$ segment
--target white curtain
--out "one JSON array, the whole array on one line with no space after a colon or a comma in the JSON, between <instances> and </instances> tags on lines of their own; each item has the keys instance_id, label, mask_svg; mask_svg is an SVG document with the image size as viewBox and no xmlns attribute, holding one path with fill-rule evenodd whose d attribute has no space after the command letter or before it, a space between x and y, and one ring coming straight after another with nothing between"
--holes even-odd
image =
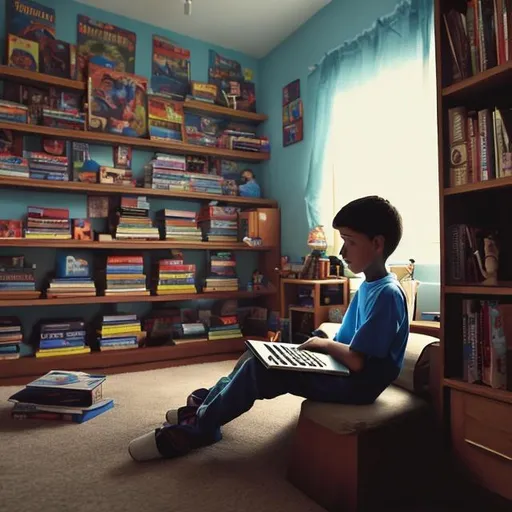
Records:
<instances>
[{"instance_id":1,"label":"white curtain","mask_svg":"<svg viewBox=\"0 0 512 512\"><path fill-rule=\"evenodd\" d=\"M375 194L390 200L402 214L404 231L401 243L387 263L402 263L413 257L419 264L438 264L440 260L436 101L435 62L432 36L431 50L428 60L420 53L401 62L395 60L388 65L384 61L377 74L360 85L338 93L334 99L333 112L324 163L322 186L321 214L329 245L329 253L338 254L341 244L338 234L331 229L332 218L341 206L356 198Z\"/></svg>"}]
</instances>

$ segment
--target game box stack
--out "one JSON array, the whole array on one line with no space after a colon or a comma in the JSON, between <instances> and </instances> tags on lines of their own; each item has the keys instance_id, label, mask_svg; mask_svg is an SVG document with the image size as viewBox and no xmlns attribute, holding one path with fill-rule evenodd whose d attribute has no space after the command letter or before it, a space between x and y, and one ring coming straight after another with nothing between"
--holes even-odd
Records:
<instances>
[{"instance_id":1,"label":"game box stack","mask_svg":"<svg viewBox=\"0 0 512 512\"><path fill-rule=\"evenodd\" d=\"M0 317L0 360L17 359L20 357L20 344L22 343L23 339L21 324L17 317Z\"/></svg>"},{"instance_id":2,"label":"game box stack","mask_svg":"<svg viewBox=\"0 0 512 512\"><path fill-rule=\"evenodd\" d=\"M184 260L172 259L163 259L158 262L158 273L155 291L156 295L179 294L193 294L197 293L195 282L196 264L184 264Z\"/></svg>"},{"instance_id":3,"label":"game box stack","mask_svg":"<svg viewBox=\"0 0 512 512\"><path fill-rule=\"evenodd\" d=\"M85 354L90 353L91 349L86 343L86 332L84 320L79 319L77 320L68 320L60 322L41 322L40 327L39 346L35 353L36 358Z\"/></svg>"},{"instance_id":4,"label":"game box stack","mask_svg":"<svg viewBox=\"0 0 512 512\"><path fill-rule=\"evenodd\" d=\"M150 205L146 196L128 197L121 197L121 204L115 215L114 221L115 229L114 235L117 240L159 240L160 236L158 228L153 226L153 222L149 215Z\"/></svg>"},{"instance_id":5,"label":"game box stack","mask_svg":"<svg viewBox=\"0 0 512 512\"><path fill-rule=\"evenodd\" d=\"M171 155L156 153L154 157L145 167L145 179L144 186L151 189L182 191L189 190L190 186L190 177L186 170L186 157L179 155Z\"/></svg>"},{"instance_id":6,"label":"game box stack","mask_svg":"<svg viewBox=\"0 0 512 512\"><path fill-rule=\"evenodd\" d=\"M164 209L157 212L157 217L160 230L161 238L169 241L198 242L202 242L202 233L200 229L197 225L196 216L195 212L186 210Z\"/></svg>"},{"instance_id":7,"label":"game box stack","mask_svg":"<svg viewBox=\"0 0 512 512\"><path fill-rule=\"evenodd\" d=\"M209 260L209 273L205 280L205 285L203 289L204 293L212 292L239 291L239 280L236 271L236 262L234 254L231 252L226 252L218 251L212 253Z\"/></svg>"},{"instance_id":8,"label":"game box stack","mask_svg":"<svg viewBox=\"0 0 512 512\"><path fill-rule=\"evenodd\" d=\"M200 211L198 217L198 224L202 231L203 240L213 242L238 242L238 216L240 209L235 207L217 206L205 206Z\"/></svg>"},{"instance_id":9,"label":"game box stack","mask_svg":"<svg viewBox=\"0 0 512 512\"><path fill-rule=\"evenodd\" d=\"M21 299L35 299L40 297L40 292L36 290L35 273L36 265L26 265L24 256L2 256L0 259L0 300Z\"/></svg>"},{"instance_id":10,"label":"game box stack","mask_svg":"<svg viewBox=\"0 0 512 512\"><path fill-rule=\"evenodd\" d=\"M79 258L72 255L60 253L57 257L56 277L52 279L46 292L47 298L51 299L77 297L87 297L96 295L96 291L95 284L91 276L89 264L87 260L83 258Z\"/></svg>"},{"instance_id":11,"label":"game box stack","mask_svg":"<svg viewBox=\"0 0 512 512\"><path fill-rule=\"evenodd\" d=\"M29 169L29 164L27 159L21 157L8 154L0 154L0 176L10 177L15 178L30 178Z\"/></svg>"},{"instance_id":12,"label":"game box stack","mask_svg":"<svg viewBox=\"0 0 512 512\"><path fill-rule=\"evenodd\" d=\"M212 315L209 319L208 339L211 341L215 341L221 339L235 339L243 337L239 322L237 315L232 315L220 316Z\"/></svg>"},{"instance_id":13,"label":"game box stack","mask_svg":"<svg viewBox=\"0 0 512 512\"><path fill-rule=\"evenodd\" d=\"M22 420L26 419L49 420L57 420L78 423L82 423L103 414L114 406L114 400L104 397L103 385L106 379L104 375L92 375L82 372L52 370L45 375L27 384L25 388L10 396L9 401L14 404L10 415L15 419Z\"/></svg>"},{"instance_id":14,"label":"game box stack","mask_svg":"<svg viewBox=\"0 0 512 512\"><path fill-rule=\"evenodd\" d=\"M25 234L25 238L36 239L72 239L71 226L69 215L69 209L57 208L50 208L30 206L27 209L27 216Z\"/></svg>"},{"instance_id":15,"label":"game box stack","mask_svg":"<svg viewBox=\"0 0 512 512\"><path fill-rule=\"evenodd\" d=\"M107 257L106 274L106 282L105 295L110 296L128 294L136 296L143 295L150 295L146 285L146 276L144 272L143 256L133 256L113 255Z\"/></svg>"},{"instance_id":16,"label":"game box stack","mask_svg":"<svg viewBox=\"0 0 512 512\"><path fill-rule=\"evenodd\" d=\"M69 181L69 164L67 156L57 156L42 152L38 152L24 151L23 156L28 160L29 168L30 178L35 179L58 181Z\"/></svg>"},{"instance_id":17,"label":"game box stack","mask_svg":"<svg viewBox=\"0 0 512 512\"><path fill-rule=\"evenodd\" d=\"M143 340L146 333L141 330L141 323L136 314L119 314L117 315L110 315L102 317L100 328L97 332L98 337L97 339L100 351L121 350L138 348L139 342Z\"/></svg>"}]
</instances>

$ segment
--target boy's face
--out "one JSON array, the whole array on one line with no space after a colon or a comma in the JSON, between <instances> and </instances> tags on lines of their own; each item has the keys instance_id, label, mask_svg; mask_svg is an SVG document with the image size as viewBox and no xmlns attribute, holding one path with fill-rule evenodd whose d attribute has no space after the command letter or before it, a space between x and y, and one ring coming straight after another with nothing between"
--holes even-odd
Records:
<instances>
[{"instance_id":1,"label":"boy's face","mask_svg":"<svg viewBox=\"0 0 512 512\"><path fill-rule=\"evenodd\" d=\"M347 228L342 227L338 230L343 241L343 245L340 254L351 272L355 274L364 272L373 264L383 259L384 237L379 235L371 239L366 235Z\"/></svg>"}]
</instances>

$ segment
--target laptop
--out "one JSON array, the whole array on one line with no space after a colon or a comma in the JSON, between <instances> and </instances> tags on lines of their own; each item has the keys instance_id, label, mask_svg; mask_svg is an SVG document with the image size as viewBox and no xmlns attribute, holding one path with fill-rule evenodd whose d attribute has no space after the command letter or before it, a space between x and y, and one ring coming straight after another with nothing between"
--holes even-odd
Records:
<instances>
[{"instance_id":1,"label":"laptop","mask_svg":"<svg viewBox=\"0 0 512 512\"><path fill-rule=\"evenodd\" d=\"M298 345L289 344L287 343L246 340L246 345L250 350L262 363L267 369L276 369L311 372L344 376L350 375L350 370L331 356L326 354L305 350L298 350Z\"/></svg>"}]
</instances>

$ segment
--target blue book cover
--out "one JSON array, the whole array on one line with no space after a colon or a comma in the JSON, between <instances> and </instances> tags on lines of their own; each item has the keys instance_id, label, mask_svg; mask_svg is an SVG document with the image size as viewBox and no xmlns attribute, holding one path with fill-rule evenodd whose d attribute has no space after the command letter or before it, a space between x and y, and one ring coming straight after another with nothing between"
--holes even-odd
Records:
<instances>
[{"instance_id":1,"label":"blue book cover","mask_svg":"<svg viewBox=\"0 0 512 512\"><path fill-rule=\"evenodd\" d=\"M79 278L90 277L90 269L88 261L83 258L79 258L69 254L61 253L57 255L57 263L56 274L57 278Z\"/></svg>"}]
</instances>

